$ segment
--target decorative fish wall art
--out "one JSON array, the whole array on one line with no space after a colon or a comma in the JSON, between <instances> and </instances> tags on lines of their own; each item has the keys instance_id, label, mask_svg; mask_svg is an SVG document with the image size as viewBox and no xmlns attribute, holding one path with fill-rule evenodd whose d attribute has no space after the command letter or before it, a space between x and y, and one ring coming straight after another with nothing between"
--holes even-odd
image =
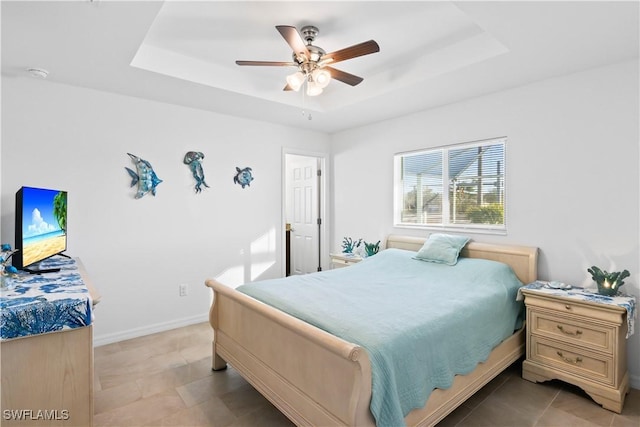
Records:
<instances>
[{"instance_id":1,"label":"decorative fish wall art","mask_svg":"<svg viewBox=\"0 0 640 427\"><path fill-rule=\"evenodd\" d=\"M200 193L202 190L201 186L203 185L209 189L209 185L205 181L203 169L200 160L205 158L203 152L188 151L184 158L184 163L189 166L195 180L196 180L195 191L196 193Z\"/></svg>"},{"instance_id":2,"label":"decorative fish wall art","mask_svg":"<svg viewBox=\"0 0 640 427\"><path fill-rule=\"evenodd\" d=\"M137 184L138 188L135 197L137 199L141 198L148 193L151 192L152 195L156 196L156 187L163 181L158 178L153 168L149 162L130 153L127 153L135 164L137 173L130 168L124 167L132 178L131 187Z\"/></svg>"},{"instance_id":3,"label":"decorative fish wall art","mask_svg":"<svg viewBox=\"0 0 640 427\"><path fill-rule=\"evenodd\" d=\"M243 189L247 186L250 186L251 181L254 179L252 175L252 170L249 166L242 169L236 167L237 174L234 177L234 183L241 185Z\"/></svg>"}]
</instances>

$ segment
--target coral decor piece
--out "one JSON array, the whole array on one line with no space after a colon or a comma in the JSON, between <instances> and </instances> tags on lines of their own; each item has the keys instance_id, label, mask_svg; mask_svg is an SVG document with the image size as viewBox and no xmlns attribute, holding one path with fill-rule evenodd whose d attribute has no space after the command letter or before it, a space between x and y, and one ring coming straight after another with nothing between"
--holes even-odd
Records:
<instances>
[{"instance_id":1,"label":"coral decor piece","mask_svg":"<svg viewBox=\"0 0 640 427\"><path fill-rule=\"evenodd\" d=\"M234 183L241 185L243 189L247 186L250 186L251 181L254 179L252 175L252 170L249 166L242 169L236 167L237 174L234 177Z\"/></svg>"},{"instance_id":2,"label":"coral decor piece","mask_svg":"<svg viewBox=\"0 0 640 427\"><path fill-rule=\"evenodd\" d=\"M8 264L10 260L13 255L17 250L13 250L10 244L1 244L0 253L0 288L9 288L11 284L11 279L15 278L18 274L18 270L12 265Z\"/></svg>"},{"instance_id":3,"label":"coral decor piece","mask_svg":"<svg viewBox=\"0 0 640 427\"><path fill-rule=\"evenodd\" d=\"M148 193L151 192L152 195L156 196L156 187L163 181L158 178L153 168L149 162L130 153L127 153L130 157L136 166L137 173L126 167L125 168L132 178L131 187L137 184L138 188L135 197L137 199L141 198Z\"/></svg>"},{"instance_id":4,"label":"coral decor piece","mask_svg":"<svg viewBox=\"0 0 640 427\"><path fill-rule=\"evenodd\" d=\"M356 241L349 237L345 237L343 238L342 249L342 253L349 254L353 254L355 249L356 250L360 246L362 242L362 238L361 238Z\"/></svg>"},{"instance_id":5,"label":"coral decor piece","mask_svg":"<svg viewBox=\"0 0 640 427\"><path fill-rule=\"evenodd\" d=\"M201 186L203 185L209 189L209 185L205 181L203 169L200 160L205 158L202 152L189 151L191 152L187 152L184 158L184 163L189 166L195 180L196 180L195 191L196 193L200 193L202 190Z\"/></svg>"}]
</instances>

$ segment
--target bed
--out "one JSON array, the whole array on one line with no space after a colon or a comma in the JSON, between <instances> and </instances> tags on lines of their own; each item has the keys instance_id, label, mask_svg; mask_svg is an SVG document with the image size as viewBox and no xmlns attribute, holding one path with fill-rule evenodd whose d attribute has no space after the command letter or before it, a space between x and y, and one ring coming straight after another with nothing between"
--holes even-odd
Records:
<instances>
[{"instance_id":1,"label":"bed","mask_svg":"<svg viewBox=\"0 0 640 427\"><path fill-rule=\"evenodd\" d=\"M377 424L373 414L372 359L377 364L377 358L370 359L369 353L362 346L341 338L214 280L210 279L205 282L215 292L210 314L210 321L214 331L212 368L216 370L224 369L228 362L263 395L296 424L317 426L340 425L362 426ZM406 425L434 425L494 377L524 354L524 335L521 327L491 350L486 359L466 375L456 375L448 388L437 388L429 393L427 403L410 411L404 418ZM537 272L537 248L509 245L497 245L469 242L460 253L462 258L477 258L498 261L510 266L521 283L534 282ZM418 251L425 242L424 238L391 235L386 242L386 248L404 251Z\"/></svg>"}]
</instances>

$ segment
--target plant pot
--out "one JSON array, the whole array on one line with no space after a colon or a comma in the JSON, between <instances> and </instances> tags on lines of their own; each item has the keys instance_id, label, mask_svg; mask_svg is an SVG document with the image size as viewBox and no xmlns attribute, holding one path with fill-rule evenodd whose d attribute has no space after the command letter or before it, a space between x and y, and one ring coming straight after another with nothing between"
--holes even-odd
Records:
<instances>
[{"instance_id":1,"label":"plant pot","mask_svg":"<svg viewBox=\"0 0 640 427\"><path fill-rule=\"evenodd\" d=\"M597 284L598 294L608 296L615 296L619 291L619 285L618 287L616 282L612 285L606 282L596 282Z\"/></svg>"}]
</instances>

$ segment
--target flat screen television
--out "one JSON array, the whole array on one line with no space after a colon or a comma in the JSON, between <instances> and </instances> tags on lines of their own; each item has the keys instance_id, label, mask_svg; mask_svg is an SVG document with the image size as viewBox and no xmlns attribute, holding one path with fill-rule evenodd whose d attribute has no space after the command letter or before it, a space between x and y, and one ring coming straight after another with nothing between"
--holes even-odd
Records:
<instances>
[{"instance_id":1,"label":"flat screen television","mask_svg":"<svg viewBox=\"0 0 640 427\"><path fill-rule=\"evenodd\" d=\"M58 190L28 187L21 187L16 194L15 225L15 248L19 250L13 255L12 264L18 269L33 273L41 273L55 271L57 269L41 269L38 265L41 261L55 255L60 254L67 249L67 192Z\"/></svg>"}]
</instances>

